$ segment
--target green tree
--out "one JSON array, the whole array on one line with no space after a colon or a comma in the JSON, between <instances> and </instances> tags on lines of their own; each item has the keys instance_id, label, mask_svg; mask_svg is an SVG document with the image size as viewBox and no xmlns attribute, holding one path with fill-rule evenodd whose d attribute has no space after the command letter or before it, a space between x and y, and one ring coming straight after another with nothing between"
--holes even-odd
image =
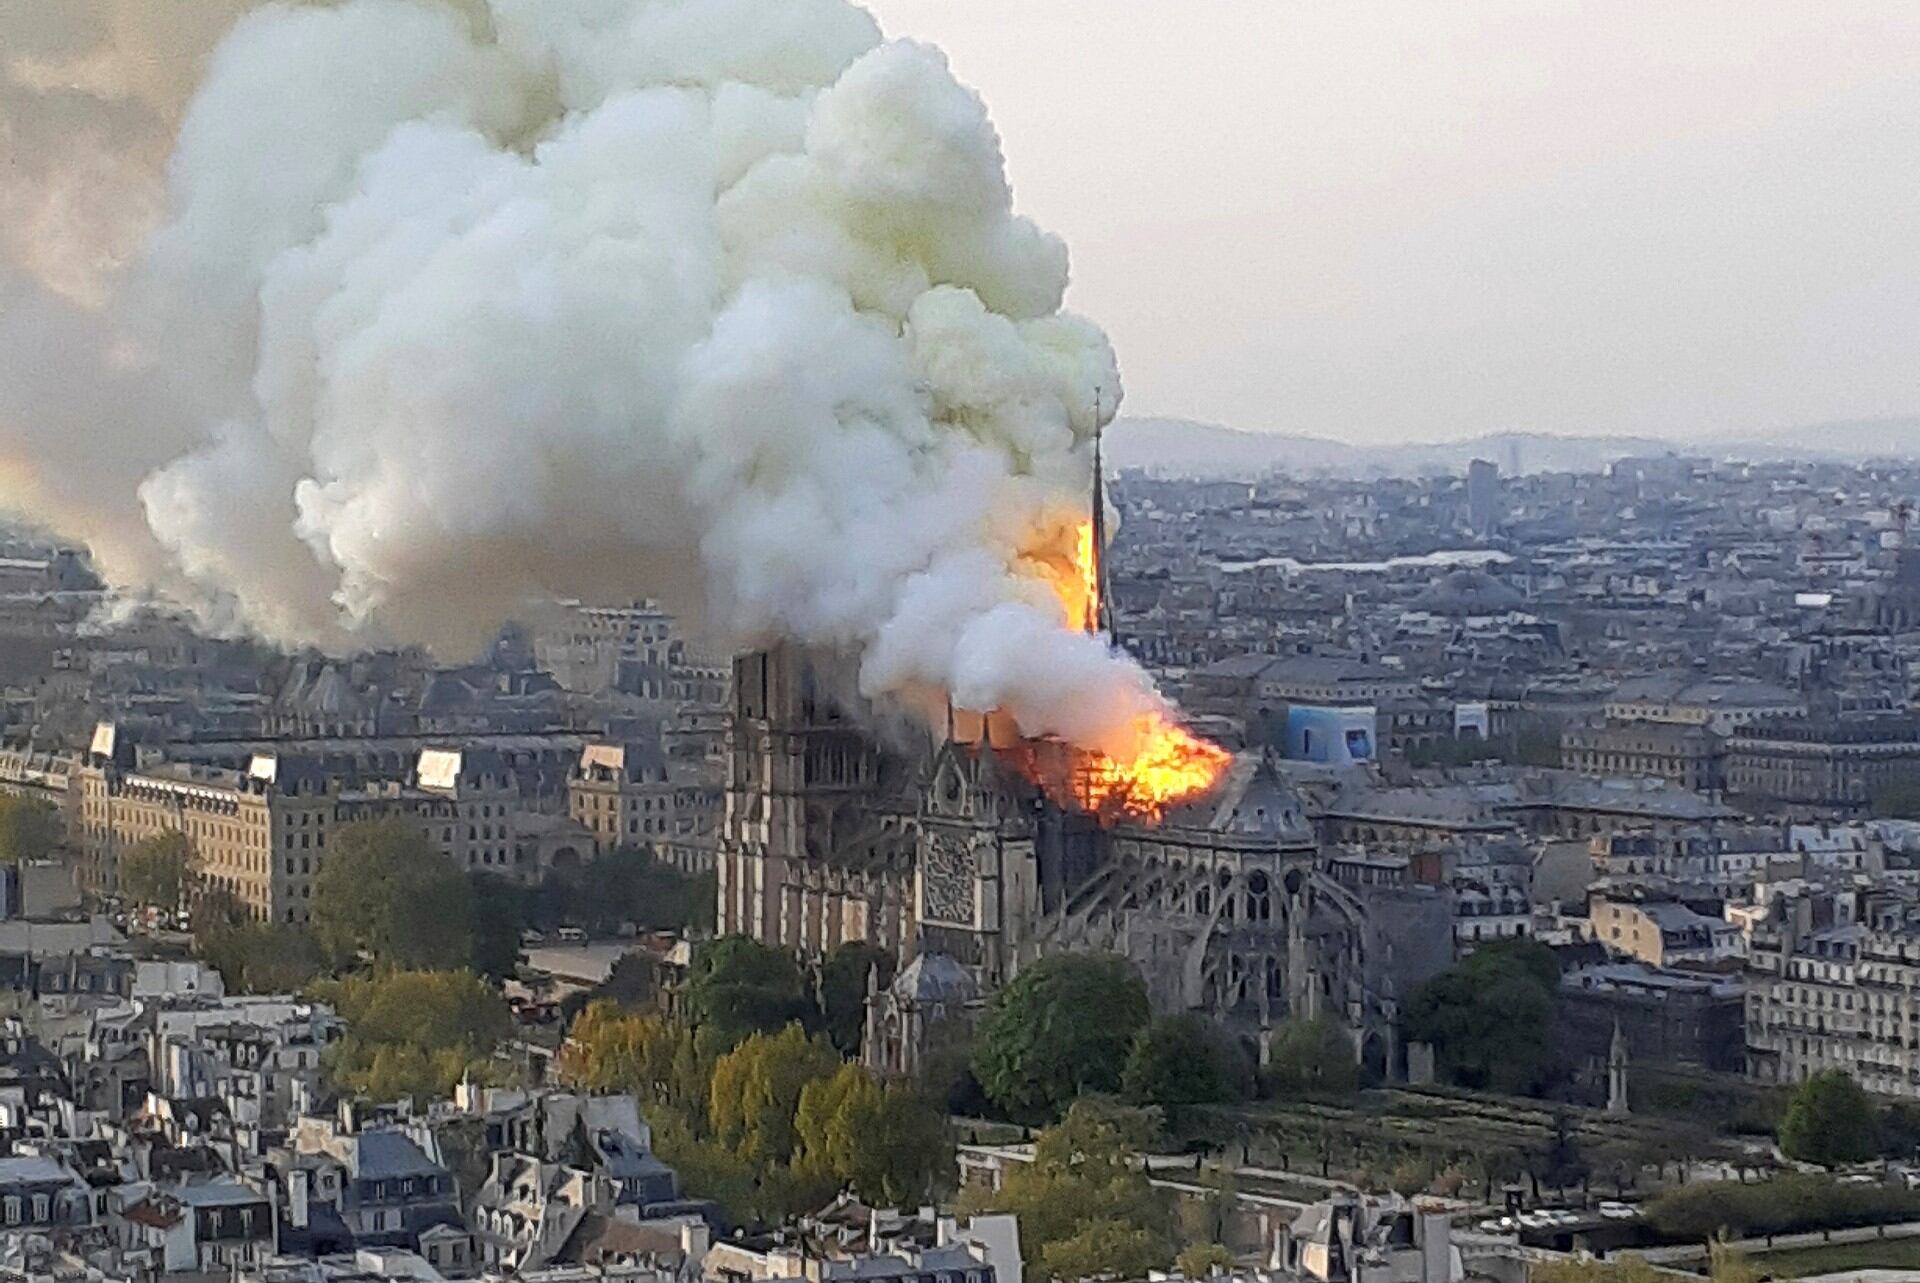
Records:
<instances>
[{"instance_id":1,"label":"green tree","mask_svg":"<svg viewBox=\"0 0 1920 1283\"><path fill-rule=\"evenodd\" d=\"M724 1145L698 1136L683 1120L671 1117L654 1123L654 1144L657 1155L675 1170L687 1195L715 1201L730 1224L748 1226L758 1223L784 1223L799 1207L787 1207L786 1190L776 1182L770 1182L737 1152Z\"/></svg>"},{"instance_id":2,"label":"green tree","mask_svg":"<svg viewBox=\"0 0 1920 1283\"><path fill-rule=\"evenodd\" d=\"M1763 1182L1698 1181L1664 1190L1646 1203L1646 1216L1663 1237L1674 1240L1706 1241L1724 1231L1732 1238L1803 1232L1904 1221L1920 1217L1920 1194L1900 1187L1844 1183L1824 1174L1785 1173Z\"/></svg>"},{"instance_id":3,"label":"green tree","mask_svg":"<svg viewBox=\"0 0 1920 1283\"><path fill-rule=\"evenodd\" d=\"M1441 1072L1457 1085L1513 1093L1537 1092L1545 1087L1556 1066L1558 964L1551 951L1530 939L1493 942L1415 989L1408 1002L1405 1020L1407 1039L1432 1043Z\"/></svg>"},{"instance_id":4,"label":"green tree","mask_svg":"<svg viewBox=\"0 0 1920 1283\"><path fill-rule=\"evenodd\" d=\"M684 996L689 1018L711 1044L725 1050L754 1033L775 1032L794 1022L810 1023L815 1016L802 973L790 955L743 936L728 936L704 943L695 949Z\"/></svg>"},{"instance_id":5,"label":"green tree","mask_svg":"<svg viewBox=\"0 0 1920 1283\"><path fill-rule=\"evenodd\" d=\"M1249 1077L1244 1056L1213 1024L1195 1013L1156 1018L1139 1030L1129 1050L1122 1074L1122 1095L1134 1104L1158 1106L1172 1119L1183 1107L1230 1102L1246 1098Z\"/></svg>"},{"instance_id":6,"label":"green tree","mask_svg":"<svg viewBox=\"0 0 1920 1283\"><path fill-rule=\"evenodd\" d=\"M1023 1252L1028 1268L1049 1277L1072 1279L1110 1273L1134 1278L1172 1263L1176 1221L1170 1193L1154 1188L1135 1158L1151 1141L1154 1129L1150 1114L1089 1097L1074 1103L1062 1121L1038 1134L1033 1161L1009 1169L998 1192L969 1191L962 1201L965 1206L1012 1213L1020 1218Z\"/></svg>"},{"instance_id":7,"label":"green tree","mask_svg":"<svg viewBox=\"0 0 1920 1283\"><path fill-rule=\"evenodd\" d=\"M870 975L883 987L893 979L896 961L891 953L863 940L843 943L830 952L821 967L820 1000L824 1030L843 1055L852 1056L859 1054L865 1025L866 1001Z\"/></svg>"},{"instance_id":8,"label":"green tree","mask_svg":"<svg viewBox=\"0 0 1920 1283\"><path fill-rule=\"evenodd\" d=\"M863 1159L863 1132L871 1129L881 1107L882 1088L862 1066L848 1062L831 1075L806 1083L800 1094L795 1115L796 1148L793 1162L802 1170L836 1186L845 1184Z\"/></svg>"},{"instance_id":9,"label":"green tree","mask_svg":"<svg viewBox=\"0 0 1920 1283\"><path fill-rule=\"evenodd\" d=\"M500 981L516 974L521 958L520 934L527 919L526 896L521 887L497 875L477 872L469 874L472 910L472 931L469 964L479 974Z\"/></svg>"},{"instance_id":10,"label":"green tree","mask_svg":"<svg viewBox=\"0 0 1920 1283\"><path fill-rule=\"evenodd\" d=\"M49 857L62 839L63 827L60 811L42 798L5 796L0 798L0 862L13 863L36 861Z\"/></svg>"},{"instance_id":11,"label":"green tree","mask_svg":"<svg viewBox=\"0 0 1920 1283\"><path fill-rule=\"evenodd\" d=\"M1001 991L981 1025L975 1048L974 1071L988 1098L1011 1118L1031 1123L1059 1117L1080 1095L1119 1091L1122 1071L1131 1043L1150 1017L1145 987L1126 961L1109 955L1056 955L1031 964Z\"/></svg>"},{"instance_id":12,"label":"green tree","mask_svg":"<svg viewBox=\"0 0 1920 1283\"><path fill-rule=\"evenodd\" d=\"M183 832L170 830L149 836L136 843L120 859L118 872L120 888L125 898L136 905L175 911L184 903L193 873L193 845Z\"/></svg>"},{"instance_id":13,"label":"green tree","mask_svg":"<svg viewBox=\"0 0 1920 1283\"><path fill-rule=\"evenodd\" d=\"M1084 1220L1071 1236L1045 1244L1038 1255L1041 1272L1050 1279L1075 1280L1111 1276L1127 1279L1146 1277L1149 1272L1165 1268L1168 1256L1166 1242L1147 1228L1114 1217Z\"/></svg>"},{"instance_id":14,"label":"green tree","mask_svg":"<svg viewBox=\"0 0 1920 1283\"><path fill-rule=\"evenodd\" d=\"M932 1201L935 1194L948 1188L954 1172L955 1148L945 1113L933 1099L911 1088L895 1085L884 1090L878 1113L866 1135L859 1162L850 1177L854 1190L871 1205L895 1207L924 1205Z\"/></svg>"},{"instance_id":15,"label":"green tree","mask_svg":"<svg viewBox=\"0 0 1920 1283\"><path fill-rule=\"evenodd\" d=\"M214 941L220 934L251 922L251 916L234 895L223 887L202 885L193 899L189 920L195 951L204 958L208 955Z\"/></svg>"},{"instance_id":16,"label":"green tree","mask_svg":"<svg viewBox=\"0 0 1920 1283\"><path fill-rule=\"evenodd\" d=\"M1335 1022L1323 1018L1286 1021L1275 1031L1269 1049L1266 1077L1274 1091L1292 1094L1304 1093L1338 1095L1350 1094L1358 1086L1358 1069L1352 1043Z\"/></svg>"},{"instance_id":17,"label":"green tree","mask_svg":"<svg viewBox=\"0 0 1920 1283\"><path fill-rule=\"evenodd\" d=\"M833 1075L840 1059L824 1039L809 1035L796 1023L774 1034L752 1034L716 1062L713 1069L707 1117L714 1137L757 1165L787 1164L795 1154L796 1120L802 1094L808 1083Z\"/></svg>"},{"instance_id":18,"label":"green tree","mask_svg":"<svg viewBox=\"0 0 1920 1283\"><path fill-rule=\"evenodd\" d=\"M1188 1280L1198 1280L1229 1272L1234 1268L1236 1261L1232 1252L1219 1243L1196 1243L1184 1248L1177 1256L1175 1262L1176 1269Z\"/></svg>"},{"instance_id":19,"label":"green tree","mask_svg":"<svg viewBox=\"0 0 1920 1283\"><path fill-rule=\"evenodd\" d=\"M524 924L546 928L572 924L596 933L612 933L629 922L642 929L687 932L710 929L716 905L718 887L712 875L690 875L659 861L650 849L626 845L572 870L555 870L526 901Z\"/></svg>"},{"instance_id":20,"label":"green tree","mask_svg":"<svg viewBox=\"0 0 1920 1283\"><path fill-rule=\"evenodd\" d=\"M1897 1101L1889 1104L1881 1117L1879 1130L1882 1152L1889 1157L1911 1161L1920 1150L1920 1104L1908 1101Z\"/></svg>"},{"instance_id":21,"label":"green tree","mask_svg":"<svg viewBox=\"0 0 1920 1283\"><path fill-rule=\"evenodd\" d=\"M1569 1118L1564 1111L1556 1111L1553 1122L1554 1136L1550 1145L1529 1162L1529 1169L1541 1183L1557 1189L1564 1189L1580 1183L1590 1176L1592 1168L1573 1135Z\"/></svg>"},{"instance_id":22,"label":"green tree","mask_svg":"<svg viewBox=\"0 0 1920 1283\"><path fill-rule=\"evenodd\" d=\"M325 961L311 932L298 925L241 921L213 932L196 948L201 958L220 972L230 992L249 993L297 993L325 973Z\"/></svg>"},{"instance_id":23,"label":"green tree","mask_svg":"<svg viewBox=\"0 0 1920 1283\"><path fill-rule=\"evenodd\" d=\"M592 1092L633 1094L650 1114L666 1108L686 1117L690 1123L704 1121L711 1065L701 1059L690 1027L662 1015L630 1011L608 999L592 1002L573 1022L559 1059L560 1073L572 1085Z\"/></svg>"},{"instance_id":24,"label":"green tree","mask_svg":"<svg viewBox=\"0 0 1920 1283\"><path fill-rule=\"evenodd\" d=\"M1879 1122L1869 1097L1845 1071L1836 1069L1816 1073L1800 1084L1791 1098L1777 1136L1783 1153L1796 1160L1829 1166L1864 1161L1877 1155L1880 1143Z\"/></svg>"},{"instance_id":25,"label":"green tree","mask_svg":"<svg viewBox=\"0 0 1920 1283\"><path fill-rule=\"evenodd\" d=\"M797 1108L795 1169L827 1193L849 1187L873 1206L918 1206L928 1201L952 1169L953 1147L944 1115L922 1095L903 1087L881 1087L861 1065L847 1064L828 1077L813 1080L803 1088Z\"/></svg>"},{"instance_id":26,"label":"green tree","mask_svg":"<svg viewBox=\"0 0 1920 1283\"><path fill-rule=\"evenodd\" d=\"M473 956L474 926L473 892L467 879L411 825L398 819L349 824L336 831L314 884L313 929L324 950L339 964L364 956L381 965L403 969L446 970L468 966Z\"/></svg>"},{"instance_id":27,"label":"green tree","mask_svg":"<svg viewBox=\"0 0 1920 1283\"><path fill-rule=\"evenodd\" d=\"M1395 1165L1387 1178L1387 1185L1394 1192L1408 1198L1425 1191L1433 1181L1435 1174L1432 1164L1423 1158L1414 1156L1405 1158Z\"/></svg>"},{"instance_id":28,"label":"green tree","mask_svg":"<svg viewBox=\"0 0 1920 1283\"><path fill-rule=\"evenodd\" d=\"M400 971L319 982L314 991L322 1000L330 1002L347 1023L348 1033L334 1048L328 1067L335 1085L347 1092L379 1100L409 1097L419 1102L447 1095L464 1074L489 1075L492 1054L512 1030L505 1002L480 978L467 971Z\"/></svg>"}]
</instances>

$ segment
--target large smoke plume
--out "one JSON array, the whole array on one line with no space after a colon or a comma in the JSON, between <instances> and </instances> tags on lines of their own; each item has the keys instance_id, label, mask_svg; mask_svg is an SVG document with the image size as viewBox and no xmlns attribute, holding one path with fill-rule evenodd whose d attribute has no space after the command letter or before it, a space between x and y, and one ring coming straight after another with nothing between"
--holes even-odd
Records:
<instances>
[{"instance_id":1,"label":"large smoke plume","mask_svg":"<svg viewBox=\"0 0 1920 1283\"><path fill-rule=\"evenodd\" d=\"M1119 403L1114 357L1098 328L1059 311L1068 271L1063 243L1014 213L999 146L983 105L931 47L883 38L868 13L841 0L357 0L326 6L65 0L9 7L0 21L7 228L0 294L0 498L90 543L116 583L283 642L334 647L419 640L452 653L475 645L530 598L658 596L741 643L789 638L857 657L863 691L877 700L1003 710L1022 728L1120 753L1160 703L1139 667L1075 628L1022 556L1085 509L1092 437Z\"/></svg>"}]
</instances>

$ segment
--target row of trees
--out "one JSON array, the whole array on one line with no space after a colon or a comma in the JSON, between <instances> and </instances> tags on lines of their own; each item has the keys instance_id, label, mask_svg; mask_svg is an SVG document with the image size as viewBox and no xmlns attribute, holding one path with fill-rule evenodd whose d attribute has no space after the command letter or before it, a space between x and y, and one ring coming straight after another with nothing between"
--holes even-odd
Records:
<instances>
[{"instance_id":1,"label":"row of trees","mask_svg":"<svg viewBox=\"0 0 1920 1283\"><path fill-rule=\"evenodd\" d=\"M1193 1107L1245 1101L1259 1086L1248 1054L1211 1022L1194 1013L1151 1018L1145 988L1131 966L1116 956L1064 955L1044 959L1024 969L999 995L980 1026L971 1066L988 1102L1005 1117L1030 1125L1062 1119L1075 1101L1091 1093L1117 1095L1130 1104L1158 1108L1172 1125L1185 1124ZM1281 1026L1270 1044L1265 1086L1289 1094L1342 1094L1357 1086L1353 1049L1338 1028L1326 1021L1297 1021Z\"/></svg>"},{"instance_id":2,"label":"row of trees","mask_svg":"<svg viewBox=\"0 0 1920 1283\"><path fill-rule=\"evenodd\" d=\"M171 908L190 903L196 951L238 992L310 992L332 1004L349 1024L349 1035L330 1054L329 1071L339 1087L377 1099L443 1097L466 1074L494 1080L503 1072L492 1056L512 1028L509 1011L487 978L510 975L518 960L520 931L558 913L574 921L637 921L644 925L682 927L696 915L692 880L656 864L645 851L618 852L549 888L532 892L488 875L468 875L455 868L412 826L396 820L341 826L314 881L310 925L256 921L225 891L198 881L190 840L178 833L159 834L136 845L120 861L121 886L133 902ZM578 904L595 903L597 915L575 915Z\"/></svg>"},{"instance_id":3,"label":"row of trees","mask_svg":"<svg viewBox=\"0 0 1920 1283\"><path fill-rule=\"evenodd\" d=\"M26 797L0 796L0 863L16 863L48 858L60 844L64 828L58 809L43 799Z\"/></svg>"},{"instance_id":4,"label":"row of trees","mask_svg":"<svg viewBox=\"0 0 1920 1283\"><path fill-rule=\"evenodd\" d=\"M1646 1215L1662 1236L1674 1241L1703 1241L1723 1233L1738 1238L1900 1222L1920 1217L1920 1192L1875 1184L1848 1184L1824 1174L1783 1173L1767 1181L1749 1184L1735 1181L1698 1182L1669 1188L1647 1202Z\"/></svg>"},{"instance_id":5,"label":"row of trees","mask_svg":"<svg viewBox=\"0 0 1920 1283\"><path fill-rule=\"evenodd\" d=\"M1153 1147L1158 1122L1152 1113L1091 1095L1072 1103L1061 1121L1037 1135L1033 1162L1009 1167L997 1192L969 1191L962 1204L967 1211L1009 1212L1018 1215L1026 1269L1047 1278L1143 1277L1174 1262L1177 1241L1176 1222L1171 1194L1153 1187L1135 1156ZM1219 1252L1196 1253L1188 1262L1203 1271L1207 1262L1218 1263Z\"/></svg>"},{"instance_id":6,"label":"row of trees","mask_svg":"<svg viewBox=\"0 0 1920 1283\"><path fill-rule=\"evenodd\" d=\"M744 938L729 936L697 949L674 1017L605 1001L592 1004L574 1022L563 1058L563 1071L582 1088L635 1093L655 1124L656 1146L694 1192L714 1198L738 1221L775 1221L821 1203L842 1187L889 1205L916 1201L945 1180L952 1160L938 1094L953 1090L947 1072L970 1071L974 1089L994 1111L1021 1121L1054 1124L1039 1134L1037 1161L1014 1169L985 1205L1022 1214L1023 1240L1033 1267L1070 1275L1142 1271L1171 1264L1177 1240L1170 1203L1133 1164L1138 1152L1154 1144L1163 1123L1196 1107L1243 1100L1256 1086L1247 1054L1201 1016L1151 1018L1144 986L1124 960L1108 956L1061 956L1034 963L1000 994L976 1031L968 1055L942 1063L912 1087L884 1086L843 1058L859 1049L860 1017L870 983L886 980L886 958L868 945L844 946L811 976L788 955ZM1276 1083L1305 1092L1345 1091L1355 1085L1352 1048L1330 1024L1301 1022L1275 1039ZM1186 1254L1199 1272L1225 1258L1218 1244L1200 1242Z\"/></svg>"},{"instance_id":7,"label":"row of trees","mask_svg":"<svg viewBox=\"0 0 1920 1283\"><path fill-rule=\"evenodd\" d=\"M679 1171L688 1189L717 1200L735 1221L773 1223L811 1209L847 1187L880 1206L922 1202L948 1182L954 1161L943 1108L918 1085L883 1085L846 1055L855 1048L837 1045L814 988L790 956L741 937L704 943L696 952L677 1017L602 1000L589 1005L571 1025L561 1071L582 1089L634 1093L653 1122L657 1151Z\"/></svg>"},{"instance_id":8,"label":"row of trees","mask_svg":"<svg viewBox=\"0 0 1920 1283\"><path fill-rule=\"evenodd\" d=\"M1561 1078L1565 1068L1559 1055L1558 962L1550 949L1525 939L1490 943L1414 990L1404 1014L1406 1037L1434 1045L1439 1074L1454 1085L1511 1094L1543 1094ZM1920 1112L1897 1104L1881 1110L1843 1070L1819 1072L1795 1088L1775 1133L1782 1150L1789 1158L1828 1166L1863 1161L1885 1153L1907 1156L1920 1148Z\"/></svg>"},{"instance_id":9,"label":"row of trees","mask_svg":"<svg viewBox=\"0 0 1920 1283\"><path fill-rule=\"evenodd\" d=\"M471 972L402 970L361 974L317 982L312 993L332 1005L348 1024L348 1034L332 1049L329 1070L335 1084L345 1090L378 1101L444 1098L464 1076L486 1082L497 1081L500 1071L492 1056L511 1030L510 1012L495 990Z\"/></svg>"},{"instance_id":10,"label":"row of trees","mask_svg":"<svg viewBox=\"0 0 1920 1283\"><path fill-rule=\"evenodd\" d=\"M199 883L192 841L178 831L153 835L129 849L118 866L121 891L131 903L173 910L192 905L196 943L233 989L250 991L294 989L318 975L362 965L408 970L470 970L497 978L513 974L522 930L565 922L596 928L630 921L644 928L688 930L710 919L714 897L710 879L692 878L658 862L645 850L623 849L529 889L485 873L466 874L452 866L415 827L397 819L347 825L338 830L314 883L310 925L251 922L228 895Z\"/></svg>"}]
</instances>

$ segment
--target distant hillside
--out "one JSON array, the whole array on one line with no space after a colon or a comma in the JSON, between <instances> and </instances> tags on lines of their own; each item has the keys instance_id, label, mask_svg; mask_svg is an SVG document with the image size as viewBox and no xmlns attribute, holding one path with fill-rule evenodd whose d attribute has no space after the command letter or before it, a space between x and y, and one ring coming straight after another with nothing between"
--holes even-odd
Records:
<instances>
[{"instance_id":1,"label":"distant hillside","mask_svg":"<svg viewBox=\"0 0 1920 1283\"><path fill-rule=\"evenodd\" d=\"M1181 419L1128 417L1116 421L1106 436L1106 457L1111 468L1140 468L1160 474L1204 478L1245 477L1275 469L1298 474L1413 476L1463 472L1473 458L1488 458L1507 472L1601 471L1618 458L1680 451L1754 460L1810 458L1920 457L1920 417L1849 421L1684 441L1631 436L1562 436L1521 432L1494 433L1459 441L1360 446L1312 436L1253 432Z\"/></svg>"},{"instance_id":2,"label":"distant hillside","mask_svg":"<svg viewBox=\"0 0 1920 1283\"><path fill-rule=\"evenodd\" d=\"M1861 459L1879 457L1920 457L1920 417L1908 417L1844 420L1715 438L1713 444L1721 452L1783 458Z\"/></svg>"},{"instance_id":3,"label":"distant hillside","mask_svg":"<svg viewBox=\"0 0 1920 1283\"><path fill-rule=\"evenodd\" d=\"M1252 432L1180 419L1121 418L1108 430L1105 454L1115 468L1143 468L1157 473L1203 477L1241 477L1277 468L1288 472L1354 475L1418 475L1462 472L1473 458L1489 458L1507 471L1518 471L1596 470L1623 456L1672 450L1674 444L1633 437L1561 437L1529 433L1498 433L1455 442L1362 446L1309 436Z\"/></svg>"}]
</instances>

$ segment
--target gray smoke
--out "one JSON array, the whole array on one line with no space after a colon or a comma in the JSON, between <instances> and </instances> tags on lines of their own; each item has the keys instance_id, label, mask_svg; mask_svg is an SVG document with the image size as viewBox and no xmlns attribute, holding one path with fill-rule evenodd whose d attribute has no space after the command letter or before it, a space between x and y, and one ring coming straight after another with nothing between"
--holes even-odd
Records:
<instances>
[{"instance_id":1,"label":"gray smoke","mask_svg":"<svg viewBox=\"0 0 1920 1283\"><path fill-rule=\"evenodd\" d=\"M1101 331L1059 310L1068 272L1064 245L1014 212L998 142L982 103L928 46L883 39L870 14L842 0L354 0L322 7L196 5L192 22L169 24L144 0L66 2L4 11L6 142L12 160L0 305L0 497L90 542L117 583L284 642L345 646L405 641L469 650L529 599L660 597L742 643L788 638L857 657L863 691L885 702L1004 710L1024 728L1128 753L1141 715L1163 709L1139 666L1073 629L1021 554L1086 507L1092 434L1117 410L1120 379Z\"/></svg>"}]
</instances>

